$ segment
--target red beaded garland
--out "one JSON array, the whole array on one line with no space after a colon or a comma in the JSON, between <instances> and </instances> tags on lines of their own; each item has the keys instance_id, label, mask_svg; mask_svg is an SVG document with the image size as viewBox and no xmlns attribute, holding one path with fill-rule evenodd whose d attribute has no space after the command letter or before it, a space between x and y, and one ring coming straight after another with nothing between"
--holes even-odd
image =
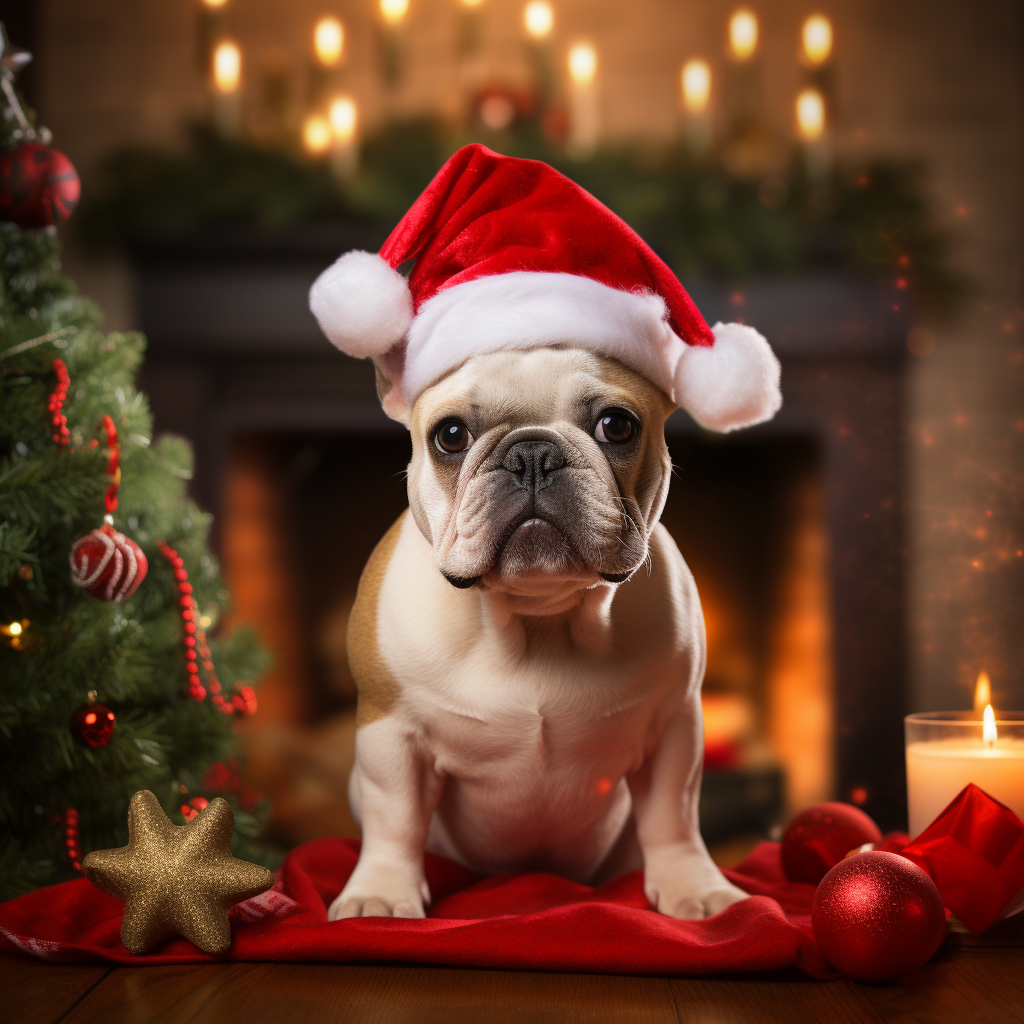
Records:
<instances>
[{"instance_id":1,"label":"red beaded garland","mask_svg":"<svg viewBox=\"0 0 1024 1024\"><path fill-rule=\"evenodd\" d=\"M57 358L53 360L53 367L57 380L57 386L49 397L48 410L52 416L52 424L54 428L53 441L61 446L66 446L70 438L70 432L67 426L67 421L62 411L70 382L69 374L65 364L61 359Z\"/></svg>"},{"instance_id":2,"label":"red beaded garland","mask_svg":"<svg viewBox=\"0 0 1024 1024\"><path fill-rule=\"evenodd\" d=\"M82 869L82 856L79 831L79 814L75 808L69 807L64 811L63 818L64 841L67 854L71 867L79 873Z\"/></svg>"},{"instance_id":3,"label":"red beaded garland","mask_svg":"<svg viewBox=\"0 0 1024 1024\"><path fill-rule=\"evenodd\" d=\"M104 415L102 425L107 437L109 455L108 456L107 475L113 479L105 494L105 507L108 515L112 515L117 508L118 502L118 490L121 478L121 472L119 466L120 447L116 427L112 418L108 415Z\"/></svg>"},{"instance_id":4,"label":"red beaded garland","mask_svg":"<svg viewBox=\"0 0 1024 1024\"><path fill-rule=\"evenodd\" d=\"M158 541L158 548L171 565L178 586L180 613L183 625L183 643L185 663L188 679L186 690L189 696L198 701L202 701L209 691L213 704L225 714L253 715L257 708L257 700L252 687L243 683L239 683L230 701L224 697L208 645L205 631L197 625L198 609L183 561L175 549L163 541ZM207 676L207 687L203 686L199 670L200 663Z\"/></svg>"}]
</instances>

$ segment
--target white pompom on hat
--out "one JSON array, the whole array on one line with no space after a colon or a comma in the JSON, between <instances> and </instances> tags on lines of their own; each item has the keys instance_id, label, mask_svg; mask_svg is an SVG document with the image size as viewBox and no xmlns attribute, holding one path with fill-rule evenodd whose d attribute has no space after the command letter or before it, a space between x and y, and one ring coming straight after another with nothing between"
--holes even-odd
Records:
<instances>
[{"instance_id":1,"label":"white pompom on hat","mask_svg":"<svg viewBox=\"0 0 1024 1024\"><path fill-rule=\"evenodd\" d=\"M728 431L769 420L781 407L780 366L765 337L743 324L707 324L669 268L623 221L574 183L544 163L502 156L476 144L455 153L391 233L378 255L349 251L319 276L310 291L310 307L328 338L347 355L372 358L390 384L383 398L385 412L404 423L421 391L477 353L558 345L574 346L612 357L645 376L709 430ZM396 269L413 260L408 279Z\"/></svg>"},{"instance_id":2,"label":"white pompom on hat","mask_svg":"<svg viewBox=\"0 0 1024 1024\"><path fill-rule=\"evenodd\" d=\"M309 293L310 308L327 338L338 348L350 355L362 358L379 358L402 341L413 319L412 296L405 278L377 255L355 250L346 253L318 276Z\"/></svg>"}]
</instances>

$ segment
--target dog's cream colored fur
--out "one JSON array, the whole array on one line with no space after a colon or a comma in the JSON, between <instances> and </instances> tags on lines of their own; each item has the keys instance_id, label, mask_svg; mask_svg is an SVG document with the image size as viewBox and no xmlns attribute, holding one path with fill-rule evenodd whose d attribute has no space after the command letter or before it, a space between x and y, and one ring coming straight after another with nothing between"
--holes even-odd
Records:
<instances>
[{"instance_id":1,"label":"dog's cream colored fur","mask_svg":"<svg viewBox=\"0 0 1024 1024\"><path fill-rule=\"evenodd\" d=\"M591 884L643 866L646 894L658 911L679 918L703 918L746 896L726 881L711 860L698 831L697 813L703 746L699 695L705 660L704 627L694 581L670 535L658 524L671 472L662 427L674 405L644 378L614 361L576 349L543 349L476 356L424 392L411 412L410 506L372 556L360 586L350 625L349 651L360 694L355 762L349 796L364 838L358 866L330 909L330 919L371 915L422 916L430 899L422 867L425 848L485 873L542 870ZM517 438L554 444L566 457L534 518L504 461ZM642 423L639 438L627 445L600 445L592 433L604 408L625 408ZM432 433L446 416L465 420L475 439L460 457L436 453ZM455 589L444 577L481 579L468 589ZM637 569L628 583L607 583L601 573L619 576Z\"/></svg>"}]
</instances>

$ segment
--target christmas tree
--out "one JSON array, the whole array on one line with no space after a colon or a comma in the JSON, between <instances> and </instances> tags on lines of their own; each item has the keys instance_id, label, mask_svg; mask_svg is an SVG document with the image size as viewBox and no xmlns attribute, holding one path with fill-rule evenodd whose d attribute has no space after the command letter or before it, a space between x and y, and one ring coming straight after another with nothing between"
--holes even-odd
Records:
<instances>
[{"instance_id":1,"label":"christmas tree","mask_svg":"<svg viewBox=\"0 0 1024 1024\"><path fill-rule=\"evenodd\" d=\"M241 789L233 758L233 719L256 708L250 682L260 674L265 659L251 635L240 629L214 643L206 640L229 598L206 542L211 520L185 496L192 455L183 441L167 437L154 442L148 403L133 383L145 346L138 333L101 333L99 312L61 273L55 222L70 214L78 197L78 179L68 159L49 147L49 132L34 125L13 87L14 74L29 56L9 43L0 25L4 116L0 122L0 651L0 900L34 887L76 876L85 852L125 845L128 799L139 789L153 790L174 822L182 823L215 794L229 798L236 813L234 851L248 859L267 860L253 840L257 830L251 796Z\"/></svg>"}]
</instances>

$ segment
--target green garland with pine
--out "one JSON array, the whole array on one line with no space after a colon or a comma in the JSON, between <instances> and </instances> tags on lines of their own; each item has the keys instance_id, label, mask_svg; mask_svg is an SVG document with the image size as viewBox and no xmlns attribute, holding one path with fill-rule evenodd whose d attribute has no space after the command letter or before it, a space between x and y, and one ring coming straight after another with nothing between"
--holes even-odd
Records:
<instances>
[{"instance_id":1,"label":"green garland with pine","mask_svg":"<svg viewBox=\"0 0 1024 1024\"><path fill-rule=\"evenodd\" d=\"M77 223L86 245L102 249L214 231L230 225L244 225L272 232L301 224L339 222L373 225L383 239L457 147L479 141L506 155L544 160L591 192L633 227L685 282L702 277L737 284L756 278L835 271L889 285L902 280L921 315L944 318L957 312L969 289L950 261L952 240L937 222L928 197L926 168L918 161L878 159L841 163L819 177L810 175L799 151L776 138L771 166L759 169L739 168L728 143L698 157L682 139L601 146L588 160L571 160L535 117L525 117L499 133L475 124L452 126L432 117L389 122L363 141L357 174L340 181L331 176L327 160L304 157L294 139L267 146L246 139L224 139L208 126L194 125L181 152L129 145L110 153L96 190Z\"/></svg>"}]
</instances>

